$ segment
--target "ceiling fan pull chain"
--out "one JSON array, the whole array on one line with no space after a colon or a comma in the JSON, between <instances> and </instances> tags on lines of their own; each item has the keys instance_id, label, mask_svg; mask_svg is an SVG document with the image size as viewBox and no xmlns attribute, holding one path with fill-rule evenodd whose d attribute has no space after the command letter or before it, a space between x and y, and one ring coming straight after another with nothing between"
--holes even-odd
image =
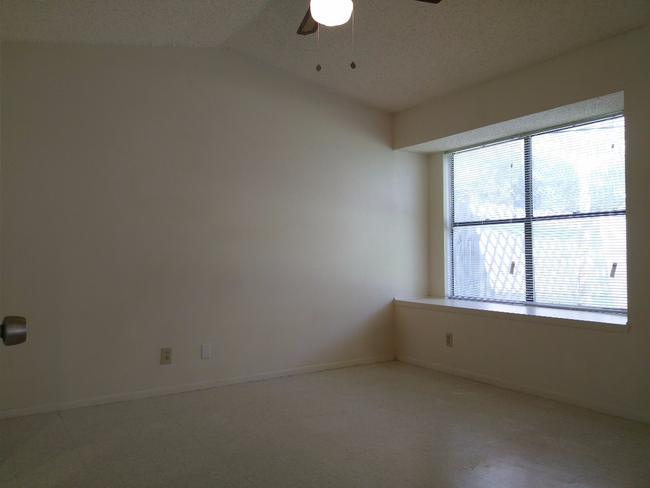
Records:
<instances>
[{"instance_id":1,"label":"ceiling fan pull chain","mask_svg":"<svg viewBox=\"0 0 650 488\"><path fill-rule=\"evenodd\" d=\"M318 24L317 31L317 63L316 70L320 72L322 68L319 62L320 54L320 24Z\"/></svg>"},{"instance_id":2,"label":"ceiling fan pull chain","mask_svg":"<svg viewBox=\"0 0 650 488\"><path fill-rule=\"evenodd\" d=\"M354 14L354 6L353 8L351 17L352 37L352 57L353 59L350 65L351 68L354 69L356 68L356 64L354 61L354 57L355 37Z\"/></svg>"}]
</instances>

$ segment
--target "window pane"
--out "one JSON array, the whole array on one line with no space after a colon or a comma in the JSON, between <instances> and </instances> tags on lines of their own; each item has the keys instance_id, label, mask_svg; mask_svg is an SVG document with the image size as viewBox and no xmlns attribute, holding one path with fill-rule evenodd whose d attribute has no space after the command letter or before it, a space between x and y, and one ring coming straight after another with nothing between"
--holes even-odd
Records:
<instances>
[{"instance_id":1,"label":"window pane","mask_svg":"<svg viewBox=\"0 0 650 488\"><path fill-rule=\"evenodd\" d=\"M515 140L476 149L455 153L453 157L453 188L454 222L462 222L519 218L525 217L524 184L524 140Z\"/></svg>"},{"instance_id":2,"label":"window pane","mask_svg":"<svg viewBox=\"0 0 650 488\"><path fill-rule=\"evenodd\" d=\"M532 137L533 187L533 200L534 216L540 216L620 210L625 209L625 186L624 175L625 153L624 119L621 117L561 130Z\"/></svg>"},{"instance_id":3,"label":"window pane","mask_svg":"<svg viewBox=\"0 0 650 488\"><path fill-rule=\"evenodd\" d=\"M471 226L454 228L453 237L454 295L458 297L488 299L511 301L525 301L524 224L504 224L500 225Z\"/></svg>"},{"instance_id":4,"label":"window pane","mask_svg":"<svg viewBox=\"0 0 650 488\"><path fill-rule=\"evenodd\" d=\"M627 309L627 301L626 221L624 215L592 218L574 218L555 221L533 222L533 233L535 298L538 303L599 308Z\"/></svg>"}]
</instances>

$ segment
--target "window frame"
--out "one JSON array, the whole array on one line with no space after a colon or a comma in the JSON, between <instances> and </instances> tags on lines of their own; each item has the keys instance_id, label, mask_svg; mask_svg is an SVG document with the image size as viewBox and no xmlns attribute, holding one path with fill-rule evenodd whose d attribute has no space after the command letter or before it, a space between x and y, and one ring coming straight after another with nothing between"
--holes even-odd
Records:
<instances>
[{"instance_id":1,"label":"window frame","mask_svg":"<svg viewBox=\"0 0 650 488\"><path fill-rule=\"evenodd\" d=\"M531 306L623 315L627 315L627 309L601 308L539 303L535 301L535 294L532 227L534 222L604 217L609 216L626 216L627 205L621 210L538 216L533 216L533 180L532 137L591 124L625 117L623 110L610 113L578 121L520 134L483 143L451 150L444 152L446 207L446 246L445 267L447 271L445 295L447 299ZM524 180L525 216L520 218L469 221L455 223L454 218L454 154L465 151L478 149L517 140L524 140ZM502 225L505 224L524 224L525 285L525 301L504 300L461 296L454 294L454 229L461 227Z\"/></svg>"}]
</instances>

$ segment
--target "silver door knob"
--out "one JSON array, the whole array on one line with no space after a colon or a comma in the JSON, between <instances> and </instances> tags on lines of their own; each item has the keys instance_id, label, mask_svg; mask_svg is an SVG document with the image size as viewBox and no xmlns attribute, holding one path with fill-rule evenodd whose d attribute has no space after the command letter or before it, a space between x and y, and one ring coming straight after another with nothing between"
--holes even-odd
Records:
<instances>
[{"instance_id":1,"label":"silver door knob","mask_svg":"<svg viewBox=\"0 0 650 488\"><path fill-rule=\"evenodd\" d=\"M26 324L26 320L24 317L16 316L6 316L1 324L0 333L3 343L7 346L17 345L26 341L27 328Z\"/></svg>"}]
</instances>

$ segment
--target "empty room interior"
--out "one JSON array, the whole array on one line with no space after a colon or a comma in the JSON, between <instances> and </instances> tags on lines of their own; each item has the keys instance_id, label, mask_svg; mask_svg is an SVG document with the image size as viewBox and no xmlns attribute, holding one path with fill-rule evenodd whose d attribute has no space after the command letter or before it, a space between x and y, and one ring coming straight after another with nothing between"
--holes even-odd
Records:
<instances>
[{"instance_id":1,"label":"empty room interior","mask_svg":"<svg viewBox=\"0 0 650 488\"><path fill-rule=\"evenodd\" d=\"M2 0L0 11L1 56L0 305L3 319L0 353L0 487L321 487L650 488L650 2L646 0L440 0Z\"/></svg>"}]
</instances>

